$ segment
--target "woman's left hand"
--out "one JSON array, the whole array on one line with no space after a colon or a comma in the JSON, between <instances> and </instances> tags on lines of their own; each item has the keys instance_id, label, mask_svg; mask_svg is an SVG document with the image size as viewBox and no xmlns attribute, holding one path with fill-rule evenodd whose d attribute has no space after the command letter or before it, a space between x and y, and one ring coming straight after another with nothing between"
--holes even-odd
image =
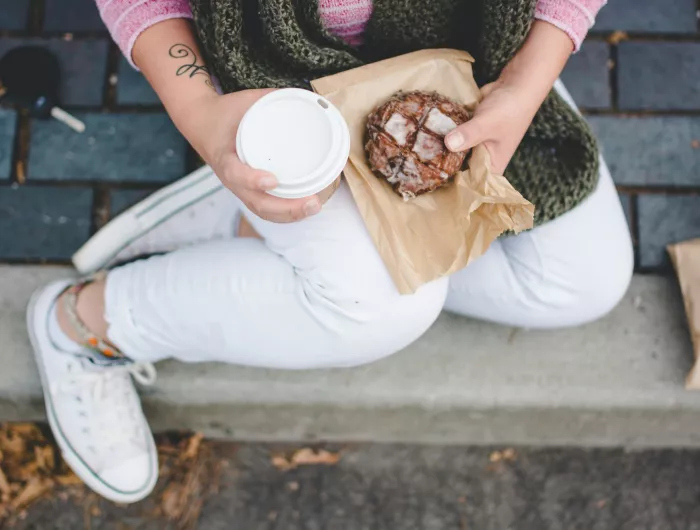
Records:
<instances>
[{"instance_id":1,"label":"woman's left hand","mask_svg":"<svg viewBox=\"0 0 700 530\"><path fill-rule=\"evenodd\" d=\"M519 87L501 80L483 86L482 91L483 99L478 106L472 119L462 124L446 137L446 146L452 151L464 151L483 143L489 152L491 159L492 172L502 175L529 126L541 102L535 101Z\"/></svg>"}]
</instances>

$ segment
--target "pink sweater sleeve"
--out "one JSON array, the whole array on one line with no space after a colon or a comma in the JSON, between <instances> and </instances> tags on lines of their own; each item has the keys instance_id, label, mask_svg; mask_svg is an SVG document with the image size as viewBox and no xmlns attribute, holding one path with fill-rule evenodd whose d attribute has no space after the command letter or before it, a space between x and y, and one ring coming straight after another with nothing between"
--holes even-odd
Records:
<instances>
[{"instance_id":1,"label":"pink sweater sleeve","mask_svg":"<svg viewBox=\"0 0 700 530\"><path fill-rule=\"evenodd\" d=\"M134 67L131 55L133 46L137 38L144 30L160 21L175 18L192 18L188 0L96 0L102 19L125 56ZM598 12L608 0L538 0L535 17L553 24L567 33L573 41L575 50L579 49ZM320 0L320 9L325 22L331 31L336 30L343 33L342 36L350 40L361 33L367 18L371 13L371 0ZM340 14L350 16L354 25L347 22Z\"/></svg>"},{"instance_id":2,"label":"pink sweater sleeve","mask_svg":"<svg viewBox=\"0 0 700 530\"><path fill-rule=\"evenodd\" d=\"M161 21L176 18L193 18L188 0L96 0L100 14L112 37L131 64L136 68L132 60L131 52L137 38L144 30Z\"/></svg>"},{"instance_id":3,"label":"pink sweater sleeve","mask_svg":"<svg viewBox=\"0 0 700 530\"><path fill-rule=\"evenodd\" d=\"M607 0L538 0L535 17L537 19L549 22L567 33L574 43L574 50L578 51L589 30L593 25L598 12L607 2Z\"/></svg>"}]
</instances>

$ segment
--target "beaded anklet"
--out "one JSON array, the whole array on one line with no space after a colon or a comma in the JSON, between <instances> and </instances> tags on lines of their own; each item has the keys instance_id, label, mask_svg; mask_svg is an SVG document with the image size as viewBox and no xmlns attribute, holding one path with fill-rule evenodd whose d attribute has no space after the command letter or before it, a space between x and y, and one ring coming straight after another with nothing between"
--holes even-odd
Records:
<instances>
[{"instance_id":1,"label":"beaded anklet","mask_svg":"<svg viewBox=\"0 0 700 530\"><path fill-rule=\"evenodd\" d=\"M99 279L104 278L105 273L99 273L71 286L64 292L63 303L64 309L69 320L80 340L82 345L99 355L103 360L122 363L132 361L125 355L117 348L109 344L90 331L77 314L77 306L78 296L86 286Z\"/></svg>"}]
</instances>

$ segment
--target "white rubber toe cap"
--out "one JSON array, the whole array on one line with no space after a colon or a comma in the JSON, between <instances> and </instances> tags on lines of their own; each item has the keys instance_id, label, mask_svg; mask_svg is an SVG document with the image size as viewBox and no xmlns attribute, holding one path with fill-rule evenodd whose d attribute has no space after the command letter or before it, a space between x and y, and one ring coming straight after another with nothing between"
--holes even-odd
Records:
<instances>
[{"instance_id":1,"label":"white rubber toe cap","mask_svg":"<svg viewBox=\"0 0 700 530\"><path fill-rule=\"evenodd\" d=\"M118 502L135 502L146 497L151 493L155 486L157 481L157 467L155 470L150 455L144 454L119 463L119 464L104 470L99 474L101 479L107 487L114 491L114 495L109 496Z\"/></svg>"}]
</instances>

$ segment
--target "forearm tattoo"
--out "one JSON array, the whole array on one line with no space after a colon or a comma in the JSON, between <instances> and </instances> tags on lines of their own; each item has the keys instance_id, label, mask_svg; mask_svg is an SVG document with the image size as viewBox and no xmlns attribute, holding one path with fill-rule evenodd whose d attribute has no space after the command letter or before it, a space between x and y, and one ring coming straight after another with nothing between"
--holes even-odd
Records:
<instances>
[{"instance_id":1,"label":"forearm tattoo","mask_svg":"<svg viewBox=\"0 0 700 530\"><path fill-rule=\"evenodd\" d=\"M215 91L215 89L208 68L203 64L197 64L197 56L193 50L189 46L179 43L172 46L169 50L169 54L172 58L179 59L185 59L187 63L180 65L176 71L176 76L181 76L186 75L190 78L199 75L205 76L205 84Z\"/></svg>"}]
</instances>

